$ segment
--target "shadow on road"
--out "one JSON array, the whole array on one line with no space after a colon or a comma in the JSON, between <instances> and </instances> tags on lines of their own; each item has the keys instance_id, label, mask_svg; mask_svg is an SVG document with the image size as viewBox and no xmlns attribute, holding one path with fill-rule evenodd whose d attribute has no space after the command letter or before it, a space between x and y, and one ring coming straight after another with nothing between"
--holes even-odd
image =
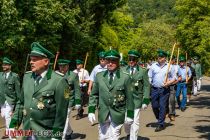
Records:
<instances>
[{"instance_id":1,"label":"shadow on road","mask_svg":"<svg viewBox=\"0 0 210 140\"><path fill-rule=\"evenodd\" d=\"M86 138L86 134L74 133L73 133L71 137L73 137L70 139L74 140L72 139L85 139Z\"/></svg>"},{"instance_id":2,"label":"shadow on road","mask_svg":"<svg viewBox=\"0 0 210 140\"><path fill-rule=\"evenodd\" d=\"M210 92L210 85L202 85L201 90L205 92Z\"/></svg>"},{"instance_id":3,"label":"shadow on road","mask_svg":"<svg viewBox=\"0 0 210 140\"><path fill-rule=\"evenodd\" d=\"M191 105L189 106L192 106L194 108L205 108L210 109L210 96L205 96L199 97L199 94L195 99L191 100L189 104ZM208 94L207 92L206 94Z\"/></svg>"},{"instance_id":4,"label":"shadow on road","mask_svg":"<svg viewBox=\"0 0 210 140\"><path fill-rule=\"evenodd\" d=\"M150 139L146 137L138 136L137 140L150 140ZM127 138L125 137L123 137L118 140L127 140Z\"/></svg>"},{"instance_id":5,"label":"shadow on road","mask_svg":"<svg viewBox=\"0 0 210 140\"><path fill-rule=\"evenodd\" d=\"M195 126L194 128L197 132L202 133L199 137L200 138L210 140L210 126L205 126L201 125L203 126Z\"/></svg>"},{"instance_id":6,"label":"shadow on road","mask_svg":"<svg viewBox=\"0 0 210 140\"><path fill-rule=\"evenodd\" d=\"M151 123L146 124L146 127L157 127L159 125L155 122L151 122ZM175 124L167 123L165 121L165 127L173 126Z\"/></svg>"}]
</instances>

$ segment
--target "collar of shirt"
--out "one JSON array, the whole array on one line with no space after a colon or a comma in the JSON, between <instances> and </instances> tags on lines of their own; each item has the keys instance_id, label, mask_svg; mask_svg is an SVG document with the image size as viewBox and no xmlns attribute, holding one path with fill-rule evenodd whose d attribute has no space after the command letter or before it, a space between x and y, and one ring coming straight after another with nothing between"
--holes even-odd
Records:
<instances>
[{"instance_id":1,"label":"collar of shirt","mask_svg":"<svg viewBox=\"0 0 210 140\"><path fill-rule=\"evenodd\" d=\"M6 80L11 72L10 70L9 72L5 72L6 78Z\"/></svg>"},{"instance_id":2,"label":"collar of shirt","mask_svg":"<svg viewBox=\"0 0 210 140\"><path fill-rule=\"evenodd\" d=\"M157 62L156 64L157 66L162 68L167 65L166 61L164 64L160 65L161 64Z\"/></svg>"},{"instance_id":3,"label":"collar of shirt","mask_svg":"<svg viewBox=\"0 0 210 140\"><path fill-rule=\"evenodd\" d=\"M99 69L107 69L107 65L106 64L103 68L99 63Z\"/></svg>"},{"instance_id":4,"label":"collar of shirt","mask_svg":"<svg viewBox=\"0 0 210 140\"><path fill-rule=\"evenodd\" d=\"M114 79L116 75L116 71L114 71L113 73L112 71L113 75L113 79ZM110 79L110 73L111 73L109 70L108 72L108 79Z\"/></svg>"},{"instance_id":5,"label":"collar of shirt","mask_svg":"<svg viewBox=\"0 0 210 140\"><path fill-rule=\"evenodd\" d=\"M130 67L130 75L132 72L132 68L133 68L133 75L136 71L136 67L135 67Z\"/></svg>"},{"instance_id":6,"label":"collar of shirt","mask_svg":"<svg viewBox=\"0 0 210 140\"><path fill-rule=\"evenodd\" d=\"M180 66L181 69L185 69L187 67L185 66Z\"/></svg>"},{"instance_id":7,"label":"collar of shirt","mask_svg":"<svg viewBox=\"0 0 210 140\"><path fill-rule=\"evenodd\" d=\"M47 74L48 70L45 70L44 72L40 74L41 78L39 81L39 83L42 81L46 74Z\"/></svg>"}]
</instances>

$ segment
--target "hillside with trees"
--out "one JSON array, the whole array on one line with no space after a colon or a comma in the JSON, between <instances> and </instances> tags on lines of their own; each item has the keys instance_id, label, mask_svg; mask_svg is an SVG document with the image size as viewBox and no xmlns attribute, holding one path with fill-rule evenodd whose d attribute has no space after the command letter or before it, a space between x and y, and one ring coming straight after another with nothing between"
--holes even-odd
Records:
<instances>
[{"instance_id":1,"label":"hillside with trees","mask_svg":"<svg viewBox=\"0 0 210 140\"><path fill-rule=\"evenodd\" d=\"M0 3L0 51L1 57L7 56L15 61L14 70L20 74L23 73L27 55L30 51L30 44L36 40L55 54L58 50L60 53L60 58L66 58L72 60L72 69L75 65L74 60L78 58L85 58L86 52L90 52L87 65L88 70L92 70L93 66L97 63L97 53L102 50L116 49L123 54L123 59L127 60L127 52L131 49L136 49L142 54L141 61L147 61L156 57L155 51L160 48L170 53L174 43L179 42L182 54L188 53L189 57L198 56L201 58L201 62L204 67L204 73L210 74L210 0L145 0L143 1L137 0L52 0L2 0ZM176 48L175 54L178 52Z\"/></svg>"}]
</instances>

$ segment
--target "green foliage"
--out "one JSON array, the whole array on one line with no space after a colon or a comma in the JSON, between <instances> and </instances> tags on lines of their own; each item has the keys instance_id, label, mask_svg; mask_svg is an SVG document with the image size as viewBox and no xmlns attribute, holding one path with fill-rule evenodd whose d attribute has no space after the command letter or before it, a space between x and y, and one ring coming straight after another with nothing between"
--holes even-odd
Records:
<instances>
[{"instance_id":1,"label":"green foliage","mask_svg":"<svg viewBox=\"0 0 210 140\"><path fill-rule=\"evenodd\" d=\"M210 25L210 0L143 0L67 0L0 0L0 53L2 57L6 55L17 62L14 66L14 70L19 73L23 73L26 57L30 50L30 44L35 41L39 41L44 46L55 54L58 50L60 53L60 57L72 60L79 58L84 60L87 51L89 55L86 68L90 71L97 62L97 53L102 50L115 49L122 53L126 61L127 53L130 49L135 49L140 52L142 61L146 61L153 58L157 57L155 52L159 47L166 51L170 52L174 43L178 40L181 45L181 52L184 53L187 49L189 56L199 55L204 66L205 72L210 74ZM75 63L72 63L71 68L75 69ZM176 48L175 54L178 52Z\"/></svg>"},{"instance_id":2,"label":"green foliage","mask_svg":"<svg viewBox=\"0 0 210 140\"><path fill-rule=\"evenodd\" d=\"M176 3L176 8L179 14L180 22L177 29L177 37L181 44L184 50L188 50L188 52L191 56L198 55L201 57L201 61L204 66L205 70L205 73L210 74L210 69L209 71L210 66L209 57L210 52L209 47L210 49L210 31L209 33L210 26L209 28L210 20L210 1L208 0L178 0Z\"/></svg>"}]
</instances>

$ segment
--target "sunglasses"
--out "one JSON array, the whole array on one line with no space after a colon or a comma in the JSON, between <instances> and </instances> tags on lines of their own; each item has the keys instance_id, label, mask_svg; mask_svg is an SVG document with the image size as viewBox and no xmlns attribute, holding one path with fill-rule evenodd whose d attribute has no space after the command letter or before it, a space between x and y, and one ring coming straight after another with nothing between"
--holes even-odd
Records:
<instances>
[{"instance_id":1,"label":"sunglasses","mask_svg":"<svg viewBox=\"0 0 210 140\"><path fill-rule=\"evenodd\" d=\"M105 60L105 58L101 58L98 60Z\"/></svg>"},{"instance_id":2,"label":"sunglasses","mask_svg":"<svg viewBox=\"0 0 210 140\"><path fill-rule=\"evenodd\" d=\"M136 58L129 58L129 61L136 61Z\"/></svg>"}]
</instances>

